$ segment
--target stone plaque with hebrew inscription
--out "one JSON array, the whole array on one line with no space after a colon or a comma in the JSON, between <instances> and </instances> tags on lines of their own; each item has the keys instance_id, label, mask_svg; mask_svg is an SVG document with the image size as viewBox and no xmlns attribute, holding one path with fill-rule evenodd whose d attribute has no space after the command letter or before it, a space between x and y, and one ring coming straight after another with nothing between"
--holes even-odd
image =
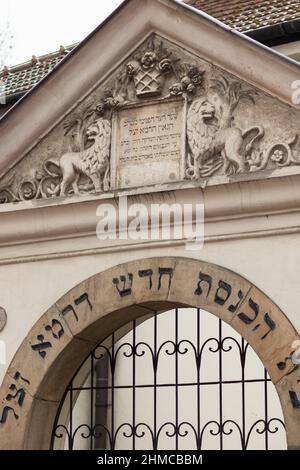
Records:
<instances>
[{"instance_id":1,"label":"stone plaque with hebrew inscription","mask_svg":"<svg viewBox=\"0 0 300 470\"><path fill-rule=\"evenodd\" d=\"M300 170L299 110L293 108L199 57L155 34L151 34L130 53L106 79L100 76L94 88L72 109L12 167L0 178L0 204L31 200L92 194L110 194L110 190L129 189L134 194L148 186L150 191L184 187L212 185L297 174Z\"/></svg>"},{"instance_id":2,"label":"stone plaque with hebrew inscription","mask_svg":"<svg viewBox=\"0 0 300 470\"><path fill-rule=\"evenodd\" d=\"M112 182L115 187L126 188L147 185L183 179L184 175L185 141L185 102L182 98L163 102L147 103L123 108L116 112L113 120L112 147L113 152L112 165Z\"/></svg>"}]
</instances>

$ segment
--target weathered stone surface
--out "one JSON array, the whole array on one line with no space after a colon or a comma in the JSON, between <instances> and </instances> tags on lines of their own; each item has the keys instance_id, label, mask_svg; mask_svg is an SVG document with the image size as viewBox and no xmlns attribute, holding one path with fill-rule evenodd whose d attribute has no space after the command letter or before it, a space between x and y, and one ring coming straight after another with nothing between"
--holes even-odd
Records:
<instances>
[{"instance_id":1,"label":"weathered stone surface","mask_svg":"<svg viewBox=\"0 0 300 470\"><path fill-rule=\"evenodd\" d=\"M229 323L247 339L262 360L278 390L285 410L287 425L289 445L295 449L299 443L298 422L296 418L300 404L299 374L297 368L297 345L299 340L292 326L282 312L271 300L244 278L222 267L186 258L165 257L140 260L124 264L98 274L80 284L70 291L42 316L30 332L13 360L0 391L1 403L0 436L10 434L10 439L0 441L2 448L43 448L49 445L51 429L58 403L70 379L82 361L95 345L123 325L140 317L151 314L152 310L162 310L178 305L191 306L206 309ZM41 425L46 415L48 427ZM27 429L35 429L28 438ZM290 391L297 393L291 398ZM288 391L290 402L286 399Z\"/></svg>"},{"instance_id":2,"label":"weathered stone surface","mask_svg":"<svg viewBox=\"0 0 300 470\"><path fill-rule=\"evenodd\" d=\"M171 257L154 258L141 260L139 260L133 263L136 268L136 276L135 293L137 303L142 304L148 301L167 301L168 299L170 290L172 286L177 264L176 259Z\"/></svg>"},{"instance_id":3,"label":"weathered stone surface","mask_svg":"<svg viewBox=\"0 0 300 470\"><path fill-rule=\"evenodd\" d=\"M0 408L0 442L1 450L16 449L22 449L27 426L30 419L30 411L33 404L33 398L28 391L28 380L25 376L14 379L7 374L1 387ZM11 397L17 393L18 393L15 398Z\"/></svg>"},{"instance_id":4,"label":"weathered stone surface","mask_svg":"<svg viewBox=\"0 0 300 470\"><path fill-rule=\"evenodd\" d=\"M300 438L299 440L300 432L300 375L299 370L295 370L294 372L286 376L275 385L279 396L284 416L286 428L288 449L293 450L300 450Z\"/></svg>"},{"instance_id":5,"label":"weathered stone surface","mask_svg":"<svg viewBox=\"0 0 300 470\"><path fill-rule=\"evenodd\" d=\"M49 437L51 435L53 428L57 411L58 411L59 403L40 399L33 399L31 407L31 414L30 419L27 419L27 426L25 436L24 448L30 450L50 450ZM43 428L43 433L39 432L41 428Z\"/></svg>"},{"instance_id":6,"label":"weathered stone surface","mask_svg":"<svg viewBox=\"0 0 300 470\"><path fill-rule=\"evenodd\" d=\"M147 313L147 307L142 305L147 301L156 302L167 300L175 265L175 260L168 258L159 258L157 259L147 259L118 266L85 281L67 294L57 302L57 307L67 323L74 336L94 341L99 341L105 338L111 331L112 319L115 315L119 319L114 322L115 329L133 318L131 310L133 305L136 317ZM94 322L103 319L101 329L95 327ZM108 314L116 311L120 313L109 317Z\"/></svg>"},{"instance_id":7,"label":"weathered stone surface","mask_svg":"<svg viewBox=\"0 0 300 470\"><path fill-rule=\"evenodd\" d=\"M106 337L106 328L100 330L94 326L95 322L113 311L124 309L136 303L132 287L133 282L132 273L127 265L115 268L104 273L101 273L89 279L73 289L57 302L57 307L67 323L73 335L82 338L102 340ZM90 325L93 328L89 329Z\"/></svg>"},{"instance_id":8,"label":"weathered stone surface","mask_svg":"<svg viewBox=\"0 0 300 470\"><path fill-rule=\"evenodd\" d=\"M208 263L187 259L180 259L177 263L168 298L171 302L176 302L204 309L216 315L226 322L230 323L238 308L245 298L251 286L249 282L232 272Z\"/></svg>"},{"instance_id":9,"label":"weathered stone surface","mask_svg":"<svg viewBox=\"0 0 300 470\"><path fill-rule=\"evenodd\" d=\"M280 175L287 171L297 172L300 164L300 145L296 137L300 123L298 110L291 108L250 85L192 54L184 48L152 34L103 82L99 83L89 95L25 155L15 168L10 168L0 182L0 203L92 193L99 193L126 188L141 188L155 184L171 186L172 182L194 181L200 185L225 183Z\"/></svg>"},{"instance_id":10,"label":"weathered stone surface","mask_svg":"<svg viewBox=\"0 0 300 470\"><path fill-rule=\"evenodd\" d=\"M33 398L30 394L27 389L30 385L25 377L20 377L15 380L7 375L3 383L1 390L8 390L4 398L1 397L0 410L0 442L1 450L32 449L49 449L50 443L49 437L51 434L59 402L40 400ZM9 395L15 395L15 398L9 398ZM16 386L16 388L11 387Z\"/></svg>"},{"instance_id":11,"label":"weathered stone surface","mask_svg":"<svg viewBox=\"0 0 300 470\"><path fill-rule=\"evenodd\" d=\"M292 360L286 358L291 358L291 353L296 349L293 345L295 341L299 340L299 336L281 310L272 302L266 296L263 292L253 286L249 292L245 300L237 312L230 325L245 338L253 348L260 358L267 369L272 380L275 384L279 380L293 368Z\"/></svg>"},{"instance_id":12,"label":"weathered stone surface","mask_svg":"<svg viewBox=\"0 0 300 470\"><path fill-rule=\"evenodd\" d=\"M135 187L160 183L178 181L184 178L185 138L185 100L179 99L170 101L142 104L117 111L113 123L114 128L113 135L113 149L112 160L114 167L113 181L115 187Z\"/></svg>"},{"instance_id":13,"label":"weathered stone surface","mask_svg":"<svg viewBox=\"0 0 300 470\"><path fill-rule=\"evenodd\" d=\"M68 383L72 376L74 363L77 362L79 367L83 357L86 357L95 344L76 339L72 335L66 323L55 306L48 310L34 326L23 342L8 370L8 374L12 379L16 374L20 374L27 379L26 387L31 396L39 397L46 400L59 401ZM56 370L52 370L53 361L58 360ZM7 392L4 387L4 394Z\"/></svg>"}]
</instances>

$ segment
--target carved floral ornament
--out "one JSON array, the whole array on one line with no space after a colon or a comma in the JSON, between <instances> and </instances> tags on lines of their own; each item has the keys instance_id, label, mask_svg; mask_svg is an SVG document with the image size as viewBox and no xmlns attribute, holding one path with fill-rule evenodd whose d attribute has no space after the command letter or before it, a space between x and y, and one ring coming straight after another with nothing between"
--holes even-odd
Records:
<instances>
[{"instance_id":1,"label":"carved floral ornament","mask_svg":"<svg viewBox=\"0 0 300 470\"><path fill-rule=\"evenodd\" d=\"M127 107L150 103L166 103L170 100L180 100L185 103L186 110L184 126L185 137L184 162L184 171L177 180L203 180L216 176L229 176L276 169L300 164L300 151L297 132L289 131L283 132L287 125L283 126L275 132L276 140L266 137L265 121L262 114L249 125L242 125L241 116L247 110L253 114L258 108L258 101L263 94L199 59L184 55L182 50L153 35L121 67L116 73L106 89L101 88L96 100L93 99L60 125L62 129L61 150L56 144L55 151L47 151L32 163L30 171L26 165L26 172L14 169L4 176L0 184L0 203L106 191L120 187L112 177L112 166L118 164L113 162L114 116ZM173 138L171 133L165 138Z\"/></svg>"}]
</instances>

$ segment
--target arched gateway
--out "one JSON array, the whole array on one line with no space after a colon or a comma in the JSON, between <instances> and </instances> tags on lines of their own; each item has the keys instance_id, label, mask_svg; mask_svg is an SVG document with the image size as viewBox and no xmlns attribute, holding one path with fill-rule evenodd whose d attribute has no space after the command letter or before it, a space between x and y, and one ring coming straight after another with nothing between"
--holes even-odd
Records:
<instances>
[{"instance_id":1,"label":"arched gateway","mask_svg":"<svg viewBox=\"0 0 300 470\"><path fill-rule=\"evenodd\" d=\"M183 328L193 329L187 312L194 308L209 312L228 324L250 344L261 360L277 389L282 405L289 449L300 449L299 296L300 260L299 240L300 226L300 117L297 98L300 69L298 64L260 45L178 0L125 0L113 15L70 52L62 47L58 54L33 59L27 66L3 72L2 78L16 100L19 80L26 95L0 119L0 380L0 449L50 449L52 433L64 395L74 374L97 345L128 322L141 322L145 315L179 309L185 320ZM205 223L204 246L185 242L202 238L203 214ZM244 278L251 280L280 305L284 313L257 287ZM39 78L44 73L44 79L30 91L28 87Z\"/></svg>"},{"instance_id":2,"label":"arched gateway","mask_svg":"<svg viewBox=\"0 0 300 470\"><path fill-rule=\"evenodd\" d=\"M299 389L299 374L297 370L297 341L299 337L282 311L259 289L241 276L217 265L182 257L159 257L139 260L120 265L93 276L75 287L54 304L39 320L30 331L11 363L1 388L2 410L0 430L1 447L7 449L49 449L52 430L59 405L70 380L82 362L97 344L123 325L150 312L168 310L174 307L190 306L207 310L229 324L246 339L259 356L277 389L283 409L289 449L300 448Z\"/></svg>"}]
</instances>

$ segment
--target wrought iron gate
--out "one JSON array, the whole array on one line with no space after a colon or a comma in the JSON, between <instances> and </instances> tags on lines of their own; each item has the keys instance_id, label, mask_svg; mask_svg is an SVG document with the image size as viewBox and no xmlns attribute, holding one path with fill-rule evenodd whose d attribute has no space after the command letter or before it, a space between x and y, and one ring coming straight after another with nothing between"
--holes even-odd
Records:
<instances>
[{"instance_id":1,"label":"wrought iron gate","mask_svg":"<svg viewBox=\"0 0 300 470\"><path fill-rule=\"evenodd\" d=\"M60 406L53 431L51 448L78 449L220 449L279 449L286 448L284 423L277 393L259 359L249 345L229 326L205 311L190 308L171 311L160 314L154 313L136 321L117 331L95 349L85 361L69 385Z\"/></svg>"}]
</instances>

